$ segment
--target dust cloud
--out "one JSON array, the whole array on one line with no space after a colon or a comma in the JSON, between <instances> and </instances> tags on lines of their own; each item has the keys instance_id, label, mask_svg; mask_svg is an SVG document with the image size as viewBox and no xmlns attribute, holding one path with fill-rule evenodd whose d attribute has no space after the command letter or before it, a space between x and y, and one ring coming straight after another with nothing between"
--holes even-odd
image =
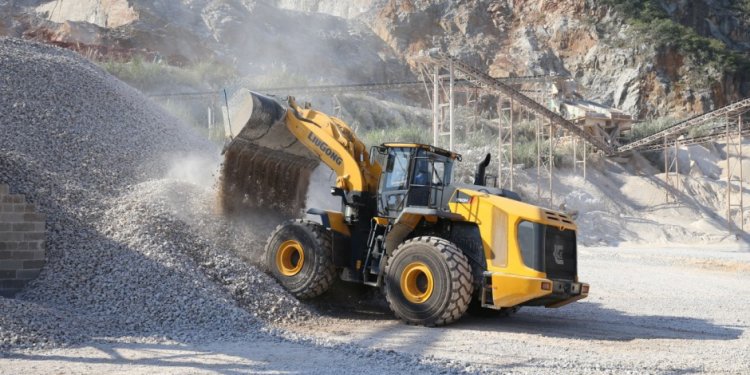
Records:
<instances>
[{"instance_id":1,"label":"dust cloud","mask_svg":"<svg viewBox=\"0 0 750 375\"><path fill-rule=\"evenodd\" d=\"M220 169L221 159L218 154L215 155L206 153L198 154L197 153L178 156L173 158L170 162L171 166L166 174L165 178L189 183L198 186L207 188L214 187L216 178Z\"/></svg>"}]
</instances>

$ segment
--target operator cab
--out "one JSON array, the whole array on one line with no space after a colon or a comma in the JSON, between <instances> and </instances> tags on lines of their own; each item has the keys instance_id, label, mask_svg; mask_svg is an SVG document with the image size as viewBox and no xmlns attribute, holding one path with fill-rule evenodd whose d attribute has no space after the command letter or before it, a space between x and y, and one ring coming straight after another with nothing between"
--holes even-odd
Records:
<instances>
[{"instance_id":1,"label":"operator cab","mask_svg":"<svg viewBox=\"0 0 750 375\"><path fill-rule=\"evenodd\" d=\"M444 194L452 179L453 163L456 159L460 160L460 155L437 147L422 144L388 143L375 148L372 153L384 167L380 181L378 196L378 214L382 217L396 218L407 207L439 208L443 206L444 201L450 198Z\"/></svg>"}]
</instances>

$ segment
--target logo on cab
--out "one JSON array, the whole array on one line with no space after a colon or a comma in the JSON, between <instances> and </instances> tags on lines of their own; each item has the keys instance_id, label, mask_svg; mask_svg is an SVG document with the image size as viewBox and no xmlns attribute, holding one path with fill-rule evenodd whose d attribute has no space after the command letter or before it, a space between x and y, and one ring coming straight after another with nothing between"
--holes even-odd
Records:
<instances>
[{"instance_id":1,"label":"logo on cab","mask_svg":"<svg viewBox=\"0 0 750 375\"><path fill-rule=\"evenodd\" d=\"M553 250L553 256L556 264L560 265L564 265L564 260L563 255L564 249L563 245L559 244L555 244Z\"/></svg>"}]
</instances>

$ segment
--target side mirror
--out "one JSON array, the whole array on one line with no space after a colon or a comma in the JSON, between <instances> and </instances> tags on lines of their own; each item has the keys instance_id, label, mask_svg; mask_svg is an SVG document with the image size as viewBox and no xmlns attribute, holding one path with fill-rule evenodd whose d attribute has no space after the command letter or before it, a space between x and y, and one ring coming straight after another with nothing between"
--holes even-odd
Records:
<instances>
[{"instance_id":1,"label":"side mirror","mask_svg":"<svg viewBox=\"0 0 750 375\"><path fill-rule=\"evenodd\" d=\"M378 155L386 155L388 150L384 147L377 146L373 146L370 148L369 159L370 165L374 165L378 160Z\"/></svg>"}]
</instances>

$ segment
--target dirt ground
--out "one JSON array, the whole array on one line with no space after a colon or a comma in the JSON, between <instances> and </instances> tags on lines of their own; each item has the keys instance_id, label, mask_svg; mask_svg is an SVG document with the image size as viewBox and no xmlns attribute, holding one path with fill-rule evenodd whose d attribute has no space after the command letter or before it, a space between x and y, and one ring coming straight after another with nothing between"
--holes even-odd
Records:
<instances>
[{"instance_id":1,"label":"dirt ground","mask_svg":"<svg viewBox=\"0 0 750 375\"><path fill-rule=\"evenodd\" d=\"M509 318L482 318L468 316L449 327L431 328L407 326L397 321L380 304L369 304L352 312L344 312L340 301L332 300L320 305L328 317L312 325L280 327L312 340L315 345L266 338L247 343L228 342L201 345L91 344L83 347L38 351L13 352L0 356L0 374L35 373L125 372L132 373L352 373L367 367L369 372L400 372L393 360L371 361L341 350L342 346L373 348L416 356L450 371L530 373L550 372L595 373L629 372L642 373L749 373L750 368L750 253L747 249L713 248L583 248L580 253L579 276L593 286L587 300L559 309L524 308Z\"/></svg>"},{"instance_id":2,"label":"dirt ground","mask_svg":"<svg viewBox=\"0 0 750 375\"><path fill-rule=\"evenodd\" d=\"M129 343L113 344L93 344L75 348L16 353L0 360L0 374L129 374L272 374L310 373L355 374L366 368L368 374L403 373L405 369L388 362L380 363L362 358L357 358L346 352L334 349L272 339L256 339L251 342L222 342L198 345ZM433 371L423 370L416 373L429 373Z\"/></svg>"}]
</instances>

